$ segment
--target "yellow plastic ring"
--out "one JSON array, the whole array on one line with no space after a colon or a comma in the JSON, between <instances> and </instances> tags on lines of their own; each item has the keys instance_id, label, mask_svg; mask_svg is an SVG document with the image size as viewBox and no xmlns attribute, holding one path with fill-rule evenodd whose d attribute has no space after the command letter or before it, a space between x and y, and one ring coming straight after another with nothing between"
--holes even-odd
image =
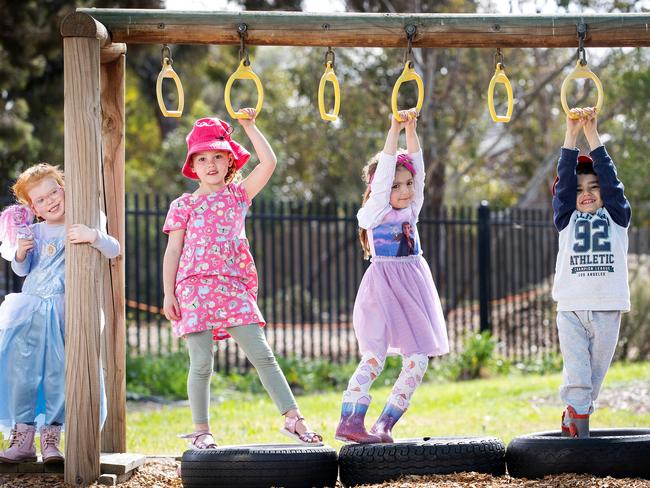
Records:
<instances>
[{"instance_id":1,"label":"yellow plastic ring","mask_svg":"<svg viewBox=\"0 0 650 488\"><path fill-rule=\"evenodd\" d=\"M318 101L321 118L326 121L337 121L340 107L340 88L338 80L332 67L332 63L328 61L325 71L320 80L318 92ZM332 112L327 113L325 108L324 95L325 86L327 82L331 82L334 90L334 107Z\"/></svg>"},{"instance_id":2,"label":"yellow plastic ring","mask_svg":"<svg viewBox=\"0 0 650 488\"><path fill-rule=\"evenodd\" d=\"M488 105L491 116L494 122L506 123L510 121L513 110L513 94L511 85L503 69L502 65L498 63L494 74L490 81L488 91ZM508 104L507 112L505 116L501 116L497 115L494 105L494 91L497 83L501 83L504 84L507 92Z\"/></svg>"},{"instance_id":3,"label":"yellow plastic ring","mask_svg":"<svg viewBox=\"0 0 650 488\"><path fill-rule=\"evenodd\" d=\"M597 89L598 95L596 109L599 114L601 111L604 99L604 94L601 82L597 76L591 71L586 63L583 65L578 61L574 69L564 80L561 87L561 104L563 109L567 116L573 119L580 118L572 114L571 113L566 98L566 91L570 81L577 79L591 79L594 83Z\"/></svg>"},{"instance_id":4,"label":"yellow plastic ring","mask_svg":"<svg viewBox=\"0 0 650 488\"><path fill-rule=\"evenodd\" d=\"M181 117L184 106L184 92L181 81L177 74L173 69L168 58L164 58L163 62L163 66L157 78L156 89L157 100L162 114L166 117ZM169 110L166 108L162 93L162 84L164 78L168 78L174 81L178 94L178 105L177 110Z\"/></svg>"},{"instance_id":5,"label":"yellow plastic ring","mask_svg":"<svg viewBox=\"0 0 650 488\"><path fill-rule=\"evenodd\" d=\"M234 81L248 79L253 80L256 86L258 99L255 109L257 116L261 111L264 98L264 91L260 79L253 71L250 66L245 66L245 59L242 59L236 71L228 78L225 88L224 99L227 111L232 118L239 119L249 118L246 113L239 111L235 112L233 109L230 98L230 92Z\"/></svg>"},{"instance_id":6,"label":"yellow plastic ring","mask_svg":"<svg viewBox=\"0 0 650 488\"><path fill-rule=\"evenodd\" d=\"M419 75L413 68L411 61L406 61L403 71L397 80L393 88L391 102L393 117L399 122L404 122L400 118L398 114L397 99L399 90L402 84L408 81L415 81L418 89L418 96L416 105L416 109L419 113L423 104L424 96L424 91L422 79Z\"/></svg>"}]
</instances>

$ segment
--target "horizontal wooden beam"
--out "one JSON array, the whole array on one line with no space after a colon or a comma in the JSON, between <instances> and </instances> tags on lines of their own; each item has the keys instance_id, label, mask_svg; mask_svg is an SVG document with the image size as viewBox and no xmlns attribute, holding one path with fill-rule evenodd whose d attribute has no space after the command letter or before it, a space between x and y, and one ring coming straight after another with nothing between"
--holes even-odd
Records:
<instances>
[{"instance_id":1,"label":"horizontal wooden beam","mask_svg":"<svg viewBox=\"0 0 650 488\"><path fill-rule=\"evenodd\" d=\"M219 12L122 9L83 9L76 10L88 14L107 27L113 42L167 44L239 44L237 28L242 22L247 25L248 45L360 47L402 47L406 45L406 26L415 25L417 30L413 47L531 47L577 47L577 25L582 22L588 25L586 47L631 47L650 46L650 14L538 15L466 14L419 14L317 13L274 11Z\"/></svg>"}]
</instances>

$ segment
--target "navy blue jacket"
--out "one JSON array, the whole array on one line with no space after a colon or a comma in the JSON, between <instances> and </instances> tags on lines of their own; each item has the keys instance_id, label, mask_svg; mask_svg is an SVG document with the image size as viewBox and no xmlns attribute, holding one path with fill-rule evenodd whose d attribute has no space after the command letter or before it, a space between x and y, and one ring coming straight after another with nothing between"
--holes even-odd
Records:
<instances>
[{"instance_id":1,"label":"navy blue jacket","mask_svg":"<svg viewBox=\"0 0 650 488\"><path fill-rule=\"evenodd\" d=\"M628 227L631 216L631 209L629 203L624 194L624 186L617 176L616 168L611 158L608 154L604 146L599 146L590 153L593 163L593 167L599 181L601 196L604 206L616 223L623 227ZM579 151L562 147L557 169L558 180L555 186L555 192L552 203L554 212L554 224L559 232L567 226L576 207L577 193L577 181L576 168Z\"/></svg>"}]
</instances>

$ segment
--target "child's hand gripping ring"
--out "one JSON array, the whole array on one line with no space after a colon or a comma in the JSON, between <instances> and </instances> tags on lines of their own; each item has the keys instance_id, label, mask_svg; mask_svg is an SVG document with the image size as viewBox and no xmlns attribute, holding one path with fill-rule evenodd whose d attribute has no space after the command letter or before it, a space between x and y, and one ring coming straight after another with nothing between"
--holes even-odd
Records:
<instances>
[{"instance_id":1,"label":"child's hand gripping ring","mask_svg":"<svg viewBox=\"0 0 650 488\"><path fill-rule=\"evenodd\" d=\"M491 116L494 122L499 122L506 123L510 121L513 110L513 94L511 85L503 69L503 65L501 63L497 63L495 72L489 83L488 94L488 105ZM508 100L508 105L506 115L502 116L497 115L494 105L494 91L497 83L503 83L506 89Z\"/></svg>"},{"instance_id":2,"label":"child's hand gripping ring","mask_svg":"<svg viewBox=\"0 0 650 488\"><path fill-rule=\"evenodd\" d=\"M399 117L397 103L397 99L399 90L402 84L408 81L415 81L418 89L418 96L416 106L417 113L419 113L423 104L424 94L423 82L420 76L413 68L413 61L407 60L400 76L397 80L393 88L391 102L393 117L399 122L405 122Z\"/></svg>"},{"instance_id":3,"label":"child's hand gripping ring","mask_svg":"<svg viewBox=\"0 0 650 488\"><path fill-rule=\"evenodd\" d=\"M250 79L256 84L258 99L255 111L258 116L262 108L264 97L263 87L259 78L253 71L250 66L250 63L246 65L246 59L242 59L236 71L228 78L225 88L224 99L227 110L231 117L237 119L242 119L249 118L246 113L239 111L235 112L233 109L230 98L230 93L233 83L237 80Z\"/></svg>"},{"instance_id":4,"label":"child's hand gripping ring","mask_svg":"<svg viewBox=\"0 0 650 488\"><path fill-rule=\"evenodd\" d=\"M589 68L586 61L579 60L574 69L566 78L563 82L561 88L561 104L564 111L570 119L576 119L580 117L578 115L571 113L566 98L566 91L570 81L576 79L592 79L597 89L598 95L596 106L597 113L600 113L603 104L604 96L602 85L599 79Z\"/></svg>"},{"instance_id":5,"label":"child's hand gripping ring","mask_svg":"<svg viewBox=\"0 0 650 488\"><path fill-rule=\"evenodd\" d=\"M162 62L162 68L157 78L156 89L157 100L162 114L166 117L181 117L184 106L184 91L180 79L175 71L173 70L170 58L165 56ZM177 110L167 110L162 93L162 83L165 78L173 79L178 93L178 105Z\"/></svg>"},{"instance_id":6,"label":"child's hand gripping ring","mask_svg":"<svg viewBox=\"0 0 650 488\"><path fill-rule=\"evenodd\" d=\"M337 121L340 107L340 88L338 80L332 66L332 62L328 60L325 71L320 80L318 92L318 101L320 114L322 119L328 121ZM324 94L325 86L328 81L332 83L334 91L334 107L331 113L326 112L324 100Z\"/></svg>"}]
</instances>

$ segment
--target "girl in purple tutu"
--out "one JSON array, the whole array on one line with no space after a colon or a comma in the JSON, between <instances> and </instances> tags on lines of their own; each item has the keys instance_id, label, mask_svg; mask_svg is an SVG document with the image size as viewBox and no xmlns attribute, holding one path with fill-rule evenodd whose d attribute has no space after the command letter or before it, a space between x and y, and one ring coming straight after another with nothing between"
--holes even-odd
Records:
<instances>
[{"instance_id":1,"label":"girl in purple tutu","mask_svg":"<svg viewBox=\"0 0 650 488\"><path fill-rule=\"evenodd\" d=\"M364 167L364 178L368 185L361 208L357 214L360 230L360 239L365 255L371 262L360 284L353 311L353 323L362 358L343 395L341 418L336 431L336 439L348 442L371 443L392 443L392 429L407 409L414 392L421 382L431 357L448 353L449 349L445 323L439 299L428 264L422 256L416 224L424 201L424 163L416 131L418 111L413 109L399 112L402 123L391 117L391 125L383 150ZM398 354L402 356L402 369L383 410L369 433L365 430L364 419L371 400L369 389L382 370L387 354ZM407 151L397 150L401 129L405 129Z\"/></svg>"}]
</instances>

